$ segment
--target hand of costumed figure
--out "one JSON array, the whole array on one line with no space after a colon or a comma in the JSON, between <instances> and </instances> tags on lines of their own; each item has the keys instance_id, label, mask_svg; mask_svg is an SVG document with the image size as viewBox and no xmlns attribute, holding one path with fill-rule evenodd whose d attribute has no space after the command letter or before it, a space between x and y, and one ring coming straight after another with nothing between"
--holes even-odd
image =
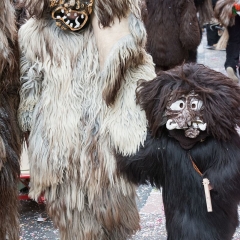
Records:
<instances>
[{"instance_id":1,"label":"hand of costumed figure","mask_svg":"<svg viewBox=\"0 0 240 240\"><path fill-rule=\"evenodd\" d=\"M135 153L147 136L147 122L145 113L135 101L135 92L138 80L142 78L149 80L155 76L154 67L151 56L145 52L146 33L139 14L138 0L96 0L92 1L72 0L49 1L27 0L29 15L35 17L29 19L21 28L19 32L20 49L22 53L21 64L21 101L19 109L19 117L22 130L31 130L28 149L30 164L31 183L30 196L35 199L44 191L46 201L48 205L48 213L59 228L62 239L121 239L130 238L139 228L139 217L135 200L135 186L116 173L116 161L113 151L120 152L126 155ZM92 3L93 9L88 10Z\"/></svg>"}]
</instances>

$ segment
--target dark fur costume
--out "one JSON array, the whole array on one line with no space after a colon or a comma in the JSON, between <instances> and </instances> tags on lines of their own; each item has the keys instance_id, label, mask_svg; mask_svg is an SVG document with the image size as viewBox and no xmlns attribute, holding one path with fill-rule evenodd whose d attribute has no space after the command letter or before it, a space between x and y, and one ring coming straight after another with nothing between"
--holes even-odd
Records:
<instances>
[{"instance_id":1,"label":"dark fur costume","mask_svg":"<svg viewBox=\"0 0 240 240\"><path fill-rule=\"evenodd\" d=\"M9 0L0 0L0 7L1 11L0 14L0 239L5 240L7 235L9 240L19 240L18 202L18 196L17 187L20 170L19 162L21 145L20 144L20 139L19 130L17 126L16 114L16 110L18 106L18 82L19 78L18 69L18 58L16 38L16 33L14 13L14 9Z\"/></svg>"},{"instance_id":2,"label":"dark fur costume","mask_svg":"<svg viewBox=\"0 0 240 240\"><path fill-rule=\"evenodd\" d=\"M231 240L238 223L238 216L237 209L240 198L240 138L235 128L240 125L240 111L239 107L240 97L240 88L224 75L201 65L187 64L182 67L178 67L168 72L160 72L157 78L149 82L142 82L138 90L138 101L147 115L150 130L147 139L136 155L128 157L118 156L118 165L120 170L130 180L137 184L145 184L149 182L162 190L163 201L165 210L168 240L188 240L192 239L203 240ZM167 120L163 117L170 94L174 99L193 90L203 99L203 117L208 127L195 139L186 138L182 134L182 130L173 130L174 134L167 130L165 124ZM212 187L211 193L213 212L207 212L203 185L202 181L206 176L209 180ZM203 177L194 169L191 158L203 174Z\"/></svg>"},{"instance_id":3,"label":"dark fur costume","mask_svg":"<svg viewBox=\"0 0 240 240\"><path fill-rule=\"evenodd\" d=\"M188 1L182 0L165 0L161 1L157 0L147 0L143 16L147 14L147 18L144 17L148 36L147 47L148 52L152 55L154 63L156 64L156 71L161 69L166 70L182 63L187 60L189 56L188 51L191 50L196 50L201 40L201 36L196 12L196 8L193 0Z\"/></svg>"}]
</instances>

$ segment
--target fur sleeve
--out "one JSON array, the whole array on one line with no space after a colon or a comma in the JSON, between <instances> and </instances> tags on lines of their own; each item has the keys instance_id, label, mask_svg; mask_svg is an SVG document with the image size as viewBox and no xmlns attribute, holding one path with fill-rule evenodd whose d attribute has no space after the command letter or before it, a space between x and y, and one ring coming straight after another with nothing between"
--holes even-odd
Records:
<instances>
[{"instance_id":1,"label":"fur sleeve","mask_svg":"<svg viewBox=\"0 0 240 240\"><path fill-rule=\"evenodd\" d=\"M149 182L154 186L160 188L163 183L163 173L162 156L160 150L160 141L151 137L149 133L143 147L142 145L139 150L135 155L127 156L117 155L117 160L118 168L119 172L123 174L130 181L136 184L148 184Z\"/></svg>"},{"instance_id":2,"label":"fur sleeve","mask_svg":"<svg viewBox=\"0 0 240 240\"><path fill-rule=\"evenodd\" d=\"M21 77L20 102L18 113L18 118L19 124L21 128L24 132L32 130L31 129L31 124L33 111L36 104L37 103L41 93L41 84L43 77L42 73L37 63L31 66L31 65L23 55L21 58Z\"/></svg>"},{"instance_id":3,"label":"fur sleeve","mask_svg":"<svg viewBox=\"0 0 240 240\"><path fill-rule=\"evenodd\" d=\"M201 38L200 29L197 17L196 10L195 6L193 1L180 1L182 2L179 7L179 11L181 11L180 16L180 35L179 37L182 44L186 49L193 50L197 48L201 41Z\"/></svg>"},{"instance_id":4,"label":"fur sleeve","mask_svg":"<svg viewBox=\"0 0 240 240\"><path fill-rule=\"evenodd\" d=\"M213 187L216 192L226 199L230 199L239 202L240 200L240 137L236 134L232 136L232 141L215 143L212 149L212 161L211 165L205 173L203 177L207 177L210 181L210 183Z\"/></svg>"}]
</instances>

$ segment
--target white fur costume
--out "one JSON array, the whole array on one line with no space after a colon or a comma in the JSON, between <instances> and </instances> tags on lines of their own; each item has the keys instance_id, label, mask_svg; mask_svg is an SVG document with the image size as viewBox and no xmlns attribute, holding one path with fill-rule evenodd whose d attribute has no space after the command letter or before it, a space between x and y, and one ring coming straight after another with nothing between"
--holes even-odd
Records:
<instances>
[{"instance_id":1,"label":"white fur costume","mask_svg":"<svg viewBox=\"0 0 240 240\"><path fill-rule=\"evenodd\" d=\"M36 199L43 191L47 201L48 211L56 226L60 229L61 239L68 240L89 240L102 239L123 240L129 237L139 229L139 216L135 201L135 186L128 182L117 174L114 152L119 152L125 155L135 153L140 145L146 139L146 119L145 114L135 102L135 90L139 79L151 79L155 77L154 68L151 57L144 50L146 35L144 27L139 15L138 0L103 0L97 0L94 5L91 23L87 29L81 33L76 33L62 30L55 25L55 21L47 17L37 19L31 18L20 28L19 37L21 55L21 100L19 108L19 121L21 128L25 131L30 131L29 142L29 151L31 182L31 196ZM105 6L109 6L108 11L112 11L110 5L125 5L129 7L126 17L121 17L121 21L116 17L110 27L101 28L99 2L104 2ZM109 95L116 99L109 101Z\"/></svg>"}]
</instances>

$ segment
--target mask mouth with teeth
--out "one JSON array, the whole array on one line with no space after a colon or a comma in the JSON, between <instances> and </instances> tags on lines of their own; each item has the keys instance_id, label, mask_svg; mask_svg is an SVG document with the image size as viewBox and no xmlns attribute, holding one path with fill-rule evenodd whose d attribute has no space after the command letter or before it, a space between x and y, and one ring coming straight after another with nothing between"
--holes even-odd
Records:
<instances>
[{"instance_id":1,"label":"mask mouth with teeth","mask_svg":"<svg viewBox=\"0 0 240 240\"><path fill-rule=\"evenodd\" d=\"M62 29L65 30L70 30L76 32L84 30L88 25L90 20L90 16L92 12L92 9L94 0L83 1L81 0L70 1L60 0L52 0L50 4L50 6L52 10L52 18L56 21L56 25Z\"/></svg>"},{"instance_id":2,"label":"mask mouth with teeth","mask_svg":"<svg viewBox=\"0 0 240 240\"><path fill-rule=\"evenodd\" d=\"M191 91L190 93L186 95L182 95L179 99L173 101L172 102L171 97L168 103L167 108L165 112L165 116L167 117L166 127L168 130L179 129L183 129L185 133L185 136L189 138L196 138L200 133L200 131L205 131L207 126L207 125L203 120L202 109L203 111L203 102L198 94L197 93L196 95L194 91Z\"/></svg>"}]
</instances>

